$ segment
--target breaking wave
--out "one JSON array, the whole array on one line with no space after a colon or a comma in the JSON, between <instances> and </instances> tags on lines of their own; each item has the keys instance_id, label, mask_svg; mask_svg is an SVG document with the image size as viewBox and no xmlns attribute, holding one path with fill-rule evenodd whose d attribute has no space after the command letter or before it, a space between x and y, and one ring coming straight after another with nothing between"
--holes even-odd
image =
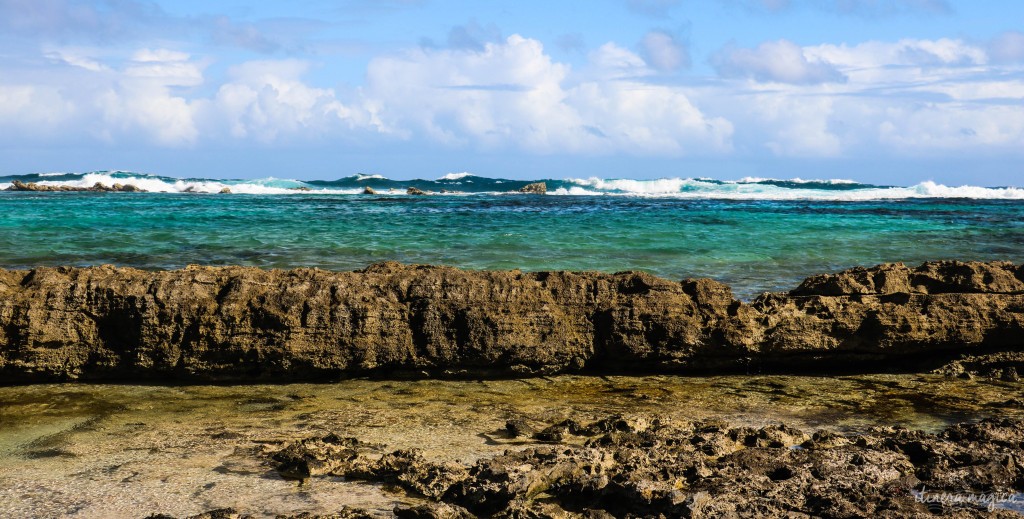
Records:
<instances>
[{"instance_id":1,"label":"breaking wave","mask_svg":"<svg viewBox=\"0 0 1024 519\"><path fill-rule=\"evenodd\" d=\"M412 187L434 194L482 194L493 195L514 192L530 183L545 181L549 195L572 196L606 196L685 199L868 201L873 200L935 198L954 198L1024 200L1024 189L1016 187L949 186L928 181L909 186L885 186L860 183L845 179L781 179L750 177L734 180L677 177L645 180L590 177L584 178L517 180L483 177L467 172L449 173L434 180L394 180L377 174L359 174L332 180L301 180L280 178L242 179L178 178L121 171L102 171L83 173L41 173L0 177L0 189L8 188L15 181L51 186L90 187L98 183L109 186L115 184L130 184L149 192L162 193L203 193L214 194L229 191L233 194L268 195L322 194L339 195L361 195L368 186L381 196L403 195Z\"/></svg>"}]
</instances>

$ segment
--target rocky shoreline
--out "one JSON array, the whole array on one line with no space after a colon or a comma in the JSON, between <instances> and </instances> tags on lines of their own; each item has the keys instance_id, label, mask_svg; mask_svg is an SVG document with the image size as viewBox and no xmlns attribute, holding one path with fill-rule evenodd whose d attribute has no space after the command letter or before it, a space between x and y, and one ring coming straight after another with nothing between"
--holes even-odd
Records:
<instances>
[{"instance_id":1,"label":"rocky shoreline","mask_svg":"<svg viewBox=\"0 0 1024 519\"><path fill-rule=\"evenodd\" d=\"M332 272L315 269L274 270L240 267L194 267L173 271L146 271L111 266L0 271L0 378L5 384L72 380L217 381L233 382L321 380L361 376L404 377L479 377L543 375L566 372L597 373L647 372L684 373L832 372L940 369L945 363L948 374L1017 380L1024 369L1024 265L947 261L913 266L890 264L810 277L790 293L768 293L747 304L734 298L728 286L709 279L666 280L643 273L468 271L449 267L380 263L357 272Z\"/></svg>"},{"instance_id":2,"label":"rocky shoreline","mask_svg":"<svg viewBox=\"0 0 1024 519\"><path fill-rule=\"evenodd\" d=\"M824 431L809 433L781 424L759 427L737 427L716 419L677 423L655 416L610 416L587 425L568 420L537 430L524 420L512 420L494 436L521 440L525 447L467 464L428 459L416 449L395 450L332 433L278 445L263 445L251 451L283 477L301 481L336 478L394 486L422 502L418 505L395 507L394 517L448 519L481 517L538 518L691 517L909 517L932 515L956 517L1017 517L1024 508L1024 419L986 419L976 423L959 423L933 435L898 427L877 427L858 435ZM278 518L370 518L379 516L354 507L323 515L303 514ZM191 519L247 517L235 509L218 509ZM172 516L153 515L148 519L167 519Z\"/></svg>"}]
</instances>

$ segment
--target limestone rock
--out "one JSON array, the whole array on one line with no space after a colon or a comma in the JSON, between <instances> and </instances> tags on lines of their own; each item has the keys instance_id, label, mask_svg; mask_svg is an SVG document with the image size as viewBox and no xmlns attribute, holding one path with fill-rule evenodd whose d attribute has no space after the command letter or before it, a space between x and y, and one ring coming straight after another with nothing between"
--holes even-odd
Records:
<instances>
[{"instance_id":1,"label":"limestone rock","mask_svg":"<svg viewBox=\"0 0 1024 519\"><path fill-rule=\"evenodd\" d=\"M547 190L546 182L537 182L535 183L528 184L518 190L519 193L538 194L546 194Z\"/></svg>"},{"instance_id":2,"label":"limestone rock","mask_svg":"<svg viewBox=\"0 0 1024 519\"><path fill-rule=\"evenodd\" d=\"M1009 357L985 368L971 365L961 369L981 376L1011 379L1024 368L1019 359L1024 346L1024 294L1013 291L1021 268L1007 263L927 263L917 268L885 266L811 278L792 294L767 294L749 304L734 299L728 286L706 279L673 282L640 272L603 273L482 271L387 262L355 272L330 272L317 269L274 270L240 267L190 267L173 271L146 271L111 266L0 271L0 377L9 382L84 380L276 381L330 379L371 374L431 376L523 376L582 371L609 373L635 371L685 373L717 372L881 370L898 367L930 370L960 356L1000 353Z\"/></svg>"},{"instance_id":3,"label":"limestone rock","mask_svg":"<svg viewBox=\"0 0 1024 519\"><path fill-rule=\"evenodd\" d=\"M398 517L450 518L481 517L789 517L916 517L934 514L958 517L1017 517L1012 511L988 509L990 505L1006 505L1017 498L1024 470L1020 463L1020 449L1024 442L1024 420L992 417L979 422L954 424L935 435L896 427L879 427L848 435L822 430L810 435L782 424L759 427L734 427L716 420L676 423L658 416L612 417L574 428L574 442L561 445L537 445L478 460L470 465L436 463L404 450L374 461L364 455L352 462L346 453L334 464L368 467L358 478L380 483L399 484L430 500L427 504L396 510ZM953 502L941 496L972 495L980 499Z\"/></svg>"},{"instance_id":4,"label":"limestone rock","mask_svg":"<svg viewBox=\"0 0 1024 519\"><path fill-rule=\"evenodd\" d=\"M78 187L63 185L44 185L32 182L26 183L15 179L6 190L11 191L46 192L146 192L132 184L123 185L116 182L113 186L106 186L105 184L97 182L92 187Z\"/></svg>"}]
</instances>

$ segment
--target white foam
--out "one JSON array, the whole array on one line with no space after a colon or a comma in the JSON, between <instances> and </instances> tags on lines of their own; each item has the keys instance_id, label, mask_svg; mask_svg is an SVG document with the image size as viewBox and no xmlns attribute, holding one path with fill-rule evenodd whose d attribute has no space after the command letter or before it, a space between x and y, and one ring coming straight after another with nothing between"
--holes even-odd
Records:
<instances>
[{"instance_id":1,"label":"white foam","mask_svg":"<svg viewBox=\"0 0 1024 519\"><path fill-rule=\"evenodd\" d=\"M720 184L693 179L672 178L641 181L637 180L592 178L588 179L570 179L566 181L580 186L554 189L550 194L557 195L591 196L600 195L657 198L699 199L856 201L909 199L924 198L956 198L1024 200L1024 189L1015 187L993 188L974 186L952 187L928 181L908 187L867 187L860 189L830 190L807 188L791 188L748 181L737 181ZM848 182L843 180L829 181L801 181L800 183L816 182L842 184Z\"/></svg>"},{"instance_id":2,"label":"white foam","mask_svg":"<svg viewBox=\"0 0 1024 519\"><path fill-rule=\"evenodd\" d=\"M358 174L354 177L356 181L363 181L373 179L384 180L388 180L385 176L377 174L365 175L367 174Z\"/></svg>"},{"instance_id":3,"label":"white foam","mask_svg":"<svg viewBox=\"0 0 1024 519\"><path fill-rule=\"evenodd\" d=\"M148 192L167 193L219 193L226 187L234 194L300 194L304 193L325 194L356 194L362 191L358 189L312 189L308 191L285 187L265 185L272 182L283 183L294 183L296 187L302 187L303 183L296 181L282 181L271 177L264 179L241 181L193 180L177 180L170 182L160 178L144 176L115 177L106 173L88 173L78 180L62 181L38 181L39 185L65 186L87 188L99 183L109 186L114 184L133 185Z\"/></svg>"},{"instance_id":4,"label":"white foam","mask_svg":"<svg viewBox=\"0 0 1024 519\"><path fill-rule=\"evenodd\" d=\"M838 190L818 189L798 185L789 187L760 183L751 178L722 183L705 179L681 178L664 178L651 180L607 179L593 177L585 179L567 179L565 185L552 190L548 194L566 196L613 196L686 199L787 200L858 201L933 198L956 198L1024 200L1024 189L1015 187L993 188L966 185L960 186L948 186L929 181L906 187L868 187ZM302 181L271 178L246 180L174 179L120 172L96 172L82 175L79 180L40 180L39 185L67 186L87 188L99 183L109 186L115 184L134 185L145 191L163 193L218 193L225 188L236 194L280 195L291 194L360 194L362 189L331 189L313 188L307 191L294 188L310 187ZM818 183L845 184L853 182L846 180L811 180L791 179L796 184L813 182ZM464 178L470 173L451 173L441 178L454 179ZM389 194L406 195L405 189L397 189ZM0 190L9 187L10 183L0 184ZM384 177L360 175L362 179ZM496 192L475 194L501 194ZM469 195L473 193L456 193L460 195Z\"/></svg>"},{"instance_id":5,"label":"white foam","mask_svg":"<svg viewBox=\"0 0 1024 519\"><path fill-rule=\"evenodd\" d=\"M716 185L701 180L678 178L664 178L652 180L614 179L603 179L596 177L585 179L566 179L569 182L601 191L618 191L631 194L644 195L674 194L680 193L683 187L690 186L711 186Z\"/></svg>"},{"instance_id":6,"label":"white foam","mask_svg":"<svg viewBox=\"0 0 1024 519\"><path fill-rule=\"evenodd\" d=\"M751 183L774 182L789 182L797 184L806 184L810 183L838 185L849 184L859 184L856 181L848 179L803 179L798 177L789 179L781 179L769 177L751 177L747 176L735 181L723 181L727 183Z\"/></svg>"},{"instance_id":7,"label":"white foam","mask_svg":"<svg viewBox=\"0 0 1024 519\"><path fill-rule=\"evenodd\" d=\"M459 173L449 173L437 179L438 181L445 180L458 180L474 175L469 172L461 172Z\"/></svg>"}]
</instances>

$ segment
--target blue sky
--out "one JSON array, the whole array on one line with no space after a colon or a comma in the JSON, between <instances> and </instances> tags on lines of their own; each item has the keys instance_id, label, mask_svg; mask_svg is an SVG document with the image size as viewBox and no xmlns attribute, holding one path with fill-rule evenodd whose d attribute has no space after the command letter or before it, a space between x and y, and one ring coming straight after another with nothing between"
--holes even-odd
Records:
<instances>
[{"instance_id":1,"label":"blue sky","mask_svg":"<svg viewBox=\"0 0 1024 519\"><path fill-rule=\"evenodd\" d=\"M929 0L611 0L544 2L393 0L299 0L291 2L0 0L0 174L121 168L174 176L336 178L357 173L381 173L393 178L432 177L464 170L491 177L713 177L840 178L908 185L927 179L952 184L1024 186L1024 2Z\"/></svg>"}]
</instances>

